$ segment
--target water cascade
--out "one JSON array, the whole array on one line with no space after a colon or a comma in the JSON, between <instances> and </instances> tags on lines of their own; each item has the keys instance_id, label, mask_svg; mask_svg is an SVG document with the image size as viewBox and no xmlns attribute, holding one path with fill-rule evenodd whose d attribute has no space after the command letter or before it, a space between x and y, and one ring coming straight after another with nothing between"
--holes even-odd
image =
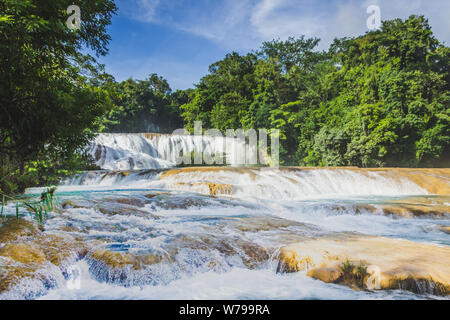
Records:
<instances>
[{"instance_id":1,"label":"water cascade","mask_svg":"<svg viewBox=\"0 0 450 320\"><path fill-rule=\"evenodd\" d=\"M0 221L0 266L9 266L0 273L0 299L212 299L410 299L448 297L450 252L450 169L361 169L352 167L340 168L195 167L175 168L178 146L185 144L194 152L206 147L214 153L222 152L223 138L209 138L143 134L117 135L101 134L95 140L89 150L102 170L86 172L64 180L56 191L60 205L41 229L34 225L25 208L19 207L21 218L17 221L14 203L5 207L6 218ZM366 284L343 274L341 266L347 258L356 264L363 261L380 272L380 288L389 290L354 291L354 287L366 288ZM43 189L27 189L28 196L38 196Z\"/></svg>"},{"instance_id":2,"label":"water cascade","mask_svg":"<svg viewBox=\"0 0 450 320\"><path fill-rule=\"evenodd\" d=\"M183 156L190 162L191 154L203 154L204 159L209 156L217 164L239 165L246 163L245 154L257 154L255 147L251 148L250 145L237 138L207 136L175 135L143 133L141 134L99 134L90 145L89 151L98 166L107 170L126 170L157 169L174 167L181 162ZM263 150L261 150L262 154L259 159L262 164L267 162L266 156ZM256 165L258 159L251 164Z\"/></svg>"}]
</instances>

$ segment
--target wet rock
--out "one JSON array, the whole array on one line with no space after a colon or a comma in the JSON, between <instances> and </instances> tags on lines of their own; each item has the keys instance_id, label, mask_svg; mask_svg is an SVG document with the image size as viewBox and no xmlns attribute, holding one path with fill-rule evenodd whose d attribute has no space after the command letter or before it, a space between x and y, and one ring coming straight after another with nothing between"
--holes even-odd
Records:
<instances>
[{"instance_id":1,"label":"wet rock","mask_svg":"<svg viewBox=\"0 0 450 320\"><path fill-rule=\"evenodd\" d=\"M123 268L126 266L131 265L136 271L142 268L140 261L135 257L127 253L118 252L114 252L106 250L96 250L91 254L89 254L89 258L94 259L100 261L109 267L114 268Z\"/></svg>"},{"instance_id":2,"label":"wet rock","mask_svg":"<svg viewBox=\"0 0 450 320\"><path fill-rule=\"evenodd\" d=\"M408 169L389 169L385 171L387 175L401 177L405 178L421 187L426 190L431 194L440 195L450 195L450 169ZM378 169L378 171L383 171L382 169ZM372 171L376 171L373 168Z\"/></svg>"},{"instance_id":3,"label":"wet rock","mask_svg":"<svg viewBox=\"0 0 450 320\"><path fill-rule=\"evenodd\" d=\"M341 239L324 239L310 240L284 247L280 250L278 272L288 272L307 271L307 275L326 282L340 283L351 286L356 285L362 289L369 288L390 289L402 289L422 294L448 295L450 288L450 249L446 247L441 247L400 240L378 237L348 236ZM343 270L350 265L353 269L347 275L354 275L354 280L339 276L339 270ZM362 268L365 266L367 274L362 271L354 272L354 268ZM379 284L375 286L373 281L379 280ZM368 284L369 276L374 276Z\"/></svg>"},{"instance_id":4,"label":"wet rock","mask_svg":"<svg viewBox=\"0 0 450 320\"><path fill-rule=\"evenodd\" d=\"M270 257L270 254L273 248L265 248L262 246L252 242L239 239L226 239L215 236L204 236L197 238L195 238L185 235L177 238L171 245L174 249L184 249L188 248L194 250L201 250L211 252L216 251L224 257L239 257L244 265L249 268L253 269L268 261ZM215 266L217 264L210 264Z\"/></svg>"},{"instance_id":5,"label":"wet rock","mask_svg":"<svg viewBox=\"0 0 450 320\"><path fill-rule=\"evenodd\" d=\"M205 207L211 204L207 201L203 199L195 198L188 198L172 197L172 198L161 201L156 202L155 205L160 208L168 210L183 209L191 208L192 207Z\"/></svg>"},{"instance_id":6,"label":"wet rock","mask_svg":"<svg viewBox=\"0 0 450 320\"><path fill-rule=\"evenodd\" d=\"M275 217L241 217L237 218L230 218L228 222L240 231L245 232L251 232L272 231L276 231L293 227L305 227L305 224L298 222Z\"/></svg>"},{"instance_id":7,"label":"wet rock","mask_svg":"<svg viewBox=\"0 0 450 320\"><path fill-rule=\"evenodd\" d=\"M159 219L159 217L147 211L138 209L138 208L131 206L119 204L115 205L111 205L107 203L103 203L96 206L95 209L105 215L112 216L119 215L130 216L134 215L135 216L155 219Z\"/></svg>"},{"instance_id":8,"label":"wet rock","mask_svg":"<svg viewBox=\"0 0 450 320\"><path fill-rule=\"evenodd\" d=\"M339 212L351 212L355 214L362 214L367 213L387 215L395 217L410 218L446 218L450 215L450 208L447 204L450 200L450 198L441 196L437 197L433 197L423 196L425 197L404 198L406 199L388 201L388 202L380 204L354 204L349 206L347 205L335 205L331 206L331 210Z\"/></svg>"},{"instance_id":9,"label":"wet rock","mask_svg":"<svg viewBox=\"0 0 450 320\"><path fill-rule=\"evenodd\" d=\"M112 171L105 174L102 179L104 179L108 177L119 177L124 178L132 174L132 171Z\"/></svg>"},{"instance_id":10,"label":"wet rock","mask_svg":"<svg viewBox=\"0 0 450 320\"><path fill-rule=\"evenodd\" d=\"M231 195L234 189L232 185L226 184L206 182L194 182L190 183L182 182L171 183L170 185L172 188L180 190L198 192L198 193L207 194L212 196L225 195Z\"/></svg>"},{"instance_id":11,"label":"wet rock","mask_svg":"<svg viewBox=\"0 0 450 320\"><path fill-rule=\"evenodd\" d=\"M85 260L88 262L90 271L97 280L126 285L137 284L133 282L136 277L142 277L148 267L159 263L168 257L158 254L148 253L131 253L127 251L118 252L103 248L100 248L88 253ZM136 283L144 283L146 279L142 279Z\"/></svg>"},{"instance_id":12,"label":"wet rock","mask_svg":"<svg viewBox=\"0 0 450 320\"><path fill-rule=\"evenodd\" d=\"M0 294L1 294L11 289L25 279L32 279L36 276L36 271L41 268L46 261L45 255L37 245L20 243L18 244L6 244L0 251Z\"/></svg>"},{"instance_id":13,"label":"wet rock","mask_svg":"<svg viewBox=\"0 0 450 320\"><path fill-rule=\"evenodd\" d=\"M149 199L153 199L157 197L164 196L171 196L172 194L164 192L159 192L157 193L153 193L145 195L145 197Z\"/></svg>"},{"instance_id":14,"label":"wet rock","mask_svg":"<svg viewBox=\"0 0 450 320\"><path fill-rule=\"evenodd\" d=\"M448 205L450 197L446 196L436 196L432 197L426 196L421 197L417 197L391 201L387 203L376 206L379 209L385 214L411 218L420 217L443 218L450 216L450 208Z\"/></svg>"},{"instance_id":15,"label":"wet rock","mask_svg":"<svg viewBox=\"0 0 450 320\"><path fill-rule=\"evenodd\" d=\"M57 235L48 234L38 229L37 225L31 222L21 219L17 220L14 218L7 221L0 226L0 238L3 245L0 250L0 293L11 290L17 285L23 281L28 280L38 280L45 283L44 287L49 285L56 280L41 276L47 272L40 272L52 268L57 268L63 273L67 263L71 263L80 258L89 246L89 243L65 234Z\"/></svg>"},{"instance_id":16,"label":"wet rock","mask_svg":"<svg viewBox=\"0 0 450 320\"><path fill-rule=\"evenodd\" d=\"M122 204L137 207L141 207L139 208L145 207L146 202L143 200L135 197L131 197L129 198L120 198L106 199L107 202L110 202Z\"/></svg>"},{"instance_id":17,"label":"wet rock","mask_svg":"<svg viewBox=\"0 0 450 320\"><path fill-rule=\"evenodd\" d=\"M260 170L257 168L253 168L249 169L249 168L225 167L185 167L187 168L174 169L168 170L162 173L160 180L161 180L178 175L189 174L196 173L194 174L203 173L213 173L222 172L229 173L233 172L234 173L238 173L249 174L253 179L254 175L253 170Z\"/></svg>"},{"instance_id":18,"label":"wet rock","mask_svg":"<svg viewBox=\"0 0 450 320\"><path fill-rule=\"evenodd\" d=\"M233 188L231 185L227 184L207 183L208 189L209 187L210 195L216 196L214 195L228 195L232 194Z\"/></svg>"},{"instance_id":19,"label":"wet rock","mask_svg":"<svg viewBox=\"0 0 450 320\"><path fill-rule=\"evenodd\" d=\"M34 244L29 244L19 243L17 244L8 244L4 246L4 247L0 249L0 256L8 258L24 264L41 264L46 261L46 257L44 253L38 246Z\"/></svg>"},{"instance_id":20,"label":"wet rock","mask_svg":"<svg viewBox=\"0 0 450 320\"><path fill-rule=\"evenodd\" d=\"M314 268L308 271L307 275L315 279L317 279L327 283L336 283L343 275L342 271L338 268L328 268L324 267L326 268Z\"/></svg>"},{"instance_id":21,"label":"wet rock","mask_svg":"<svg viewBox=\"0 0 450 320\"><path fill-rule=\"evenodd\" d=\"M245 265L251 269L253 269L265 262L269 260L270 256L269 252L264 248L261 246L251 243L246 243L242 245L242 249L244 253L244 255L242 258Z\"/></svg>"},{"instance_id":22,"label":"wet rock","mask_svg":"<svg viewBox=\"0 0 450 320\"><path fill-rule=\"evenodd\" d=\"M32 223L26 220L21 218L17 219L14 217L6 217L0 225L0 243L6 243L11 242L23 237L35 237L42 232Z\"/></svg>"},{"instance_id":23,"label":"wet rock","mask_svg":"<svg viewBox=\"0 0 450 320\"><path fill-rule=\"evenodd\" d=\"M34 277L36 270L39 265L25 265L14 260L3 257L0 256L0 295L6 292L19 283L22 279L30 279Z\"/></svg>"},{"instance_id":24,"label":"wet rock","mask_svg":"<svg viewBox=\"0 0 450 320\"><path fill-rule=\"evenodd\" d=\"M45 254L46 260L59 267L64 261L68 260L73 257L77 259L81 258L89 246L88 244L69 236L61 237L63 236L50 235L38 238L35 242L36 244L38 242L41 249Z\"/></svg>"},{"instance_id":25,"label":"wet rock","mask_svg":"<svg viewBox=\"0 0 450 320\"><path fill-rule=\"evenodd\" d=\"M405 204L403 205L382 205L381 209L384 214L389 215L399 216L408 218L429 216L430 217L441 218L450 213L448 206L429 206L409 204Z\"/></svg>"},{"instance_id":26,"label":"wet rock","mask_svg":"<svg viewBox=\"0 0 450 320\"><path fill-rule=\"evenodd\" d=\"M64 201L61 205L62 209L66 210L69 209L89 208L88 206L84 206L79 204L72 201Z\"/></svg>"}]
</instances>

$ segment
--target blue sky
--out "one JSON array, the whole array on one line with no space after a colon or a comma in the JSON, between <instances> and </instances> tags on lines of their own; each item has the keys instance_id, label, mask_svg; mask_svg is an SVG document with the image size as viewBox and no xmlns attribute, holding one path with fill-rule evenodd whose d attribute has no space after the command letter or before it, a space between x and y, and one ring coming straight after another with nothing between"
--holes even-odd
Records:
<instances>
[{"instance_id":1,"label":"blue sky","mask_svg":"<svg viewBox=\"0 0 450 320\"><path fill-rule=\"evenodd\" d=\"M325 49L335 37L360 35L367 31L366 21L369 16L366 12L367 7L372 4L380 5L382 20L399 17L405 18L412 14L423 14L428 18L437 37L448 45L450 41L450 0L445 0L115 0L119 8L118 15L113 18L113 23L109 30L112 37L109 55L99 60L106 65L106 69L120 81L128 78L143 79L152 73L157 73L167 79L173 89L185 89L190 87L206 74L210 64L224 57L226 53L233 51L244 53L258 48L262 41L270 40L276 38L285 39L289 36L299 36L318 37L322 39L319 49Z\"/></svg>"}]
</instances>

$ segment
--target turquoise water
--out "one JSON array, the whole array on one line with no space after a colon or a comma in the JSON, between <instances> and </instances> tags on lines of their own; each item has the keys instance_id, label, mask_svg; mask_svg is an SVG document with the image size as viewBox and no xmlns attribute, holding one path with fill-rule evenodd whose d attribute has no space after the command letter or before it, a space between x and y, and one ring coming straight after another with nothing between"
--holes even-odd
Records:
<instances>
[{"instance_id":1,"label":"turquoise water","mask_svg":"<svg viewBox=\"0 0 450 320\"><path fill-rule=\"evenodd\" d=\"M19 297L27 291L40 292L35 296L44 299L424 299L437 297L413 294L405 291L356 291L340 285L328 284L307 277L304 273L288 274L277 274L277 255L280 247L314 237L334 237L348 233L391 237L442 246L450 246L450 235L441 231L440 226L450 226L449 215L439 218L403 218L388 216L361 209L361 205L377 205L398 200L410 201L418 196L431 198L442 203L450 203L450 197L438 197L421 194L407 194L407 190L393 196L366 194L333 194L280 200L268 194L264 197L255 196L259 191L249 192L249 196L242 196L242 192L237 194L213 196L193 190L181 190L160 183L156 174L146 180L141 178L139 185L117 181L112 184L70 184L59 188L57 193L58 201L65 208L60 212L51 214L45 225L45 233L50 234L66 233L84 240L98 240L95 248L141 256L150 254L162 257L158 263L147 265L140 269L125 268L118 277L106 265L100 265L89 256L70 262L76 271L72 278L57 268L47 270L54 281L50 287L31 281L27 288L20 288L0 298ZM70 279L79 284L75 289L67 284ZM42 190L34 189L29 194L37 194ZM9 214L13 214L14 208L9 206Z\"/></svg>"}]
</instances>

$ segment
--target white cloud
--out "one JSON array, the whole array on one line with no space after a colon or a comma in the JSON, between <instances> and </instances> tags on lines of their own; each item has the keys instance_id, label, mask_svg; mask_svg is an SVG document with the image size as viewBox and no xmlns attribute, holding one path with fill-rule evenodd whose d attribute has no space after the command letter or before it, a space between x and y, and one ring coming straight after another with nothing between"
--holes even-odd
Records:
<instances>
[{"instance_id":1,"label":"white cloud","mask_svg":"<svg viewBox=\"0 0 450 320\"><path fill-rule=\"evenodd\" d=\"M128 15L137 20L147 22L157 22L156 12L160 4L161 4L161 0L129 0L126 4L120 3L119 5L119 9L124 12Z\"/></svg>"},{"instance_id":2,"label":"white cloud","mask_svg":"<svg viewBox=\"0 0 450 320\"><path fill-rule=\"evenodd\" d=\"M252 49L256 47L263 41L278 38L284 39L290 36L296 36L305 35L309 37L318 37L322 39L321 48L326 48L334 37L355 36L367 32L366 21L368 17L366 10L369 5L376 4L380 6L382 19L405 18L412 14L423 14L429 19L435 33L440 40L450 43L450 20L447 16L450 11L450 0L364 0L332 0L328 1L300 0L224 0L220 1L204 0L189 1L185 0L134 0L135 4L131 16L142 21L161 24L203 37L207 38L228 49L233 50ZM128 13L132 8L127 8Z\"/></svg>"},{"instance_id":3,"label":"white cloud","mask_svg":"<svg viewBox=\"0 0 450 320\"><path fill-rule=\"evenodd\" d=\"M368 16L366 10L369 5L376 4L380 6L382 19L405 18L412 14L423 14L428 18L438 39L450 44L450 20L447 16L450 11L450 0L277 0L119 0L119 8L121 12L138 21L162 25L202 37L210 40L222 48L225 53L235 49L242 52L258 48L261 42L278 38L285 39L289 36L297 36L318 37L322 39L319 48L326 49L335 37L363 35L367 30L366 23ZM167 56L162 52L156 52L148 56L137 58L111 59L106 64L109 72L113 73L118 79L123 80L131 76L141 80L147 77L149 71L158 73L168 79L173 88L189 88L207 72L207 66L211 62L200 59L181 59Z\"/></svg>"},{"instance_id":4,"label":"white cloud","mask_svg":"<svg viewBox=\"0 0 450 320\"><path fill-rule=\"evenodd\" d=\"M269 40L275 38L280 38L284 39L290 36L297 36L303 34L311 37L324 32L324 26L321 22L322 18L322 13L318 11L316 15L308 14L312 10L312 5L310 1L265 0L264 0L260 4L256 6L255 10L251 17L251 25L259 35L260 39L265 40Z\"/></svg>"},{"instance_id":5,"label":"white cloud","mask_svg":"<svg viewBox=\"0 0 450 320\"><path fill-rule=\"evenodd\" d=\"M238 1L230 0L226 0L217 5L215 0L213 6L209 5L194 7L186 11L182 18L177 21L173 22L173 26L178 29L211 39L219 42L230 39L238 40L236 38L245 34L244 30L248 19L248 14L251 8L251 0L245 0ZM202 1L206 3L207 1Z\"/></svg>"}]
</instances>

